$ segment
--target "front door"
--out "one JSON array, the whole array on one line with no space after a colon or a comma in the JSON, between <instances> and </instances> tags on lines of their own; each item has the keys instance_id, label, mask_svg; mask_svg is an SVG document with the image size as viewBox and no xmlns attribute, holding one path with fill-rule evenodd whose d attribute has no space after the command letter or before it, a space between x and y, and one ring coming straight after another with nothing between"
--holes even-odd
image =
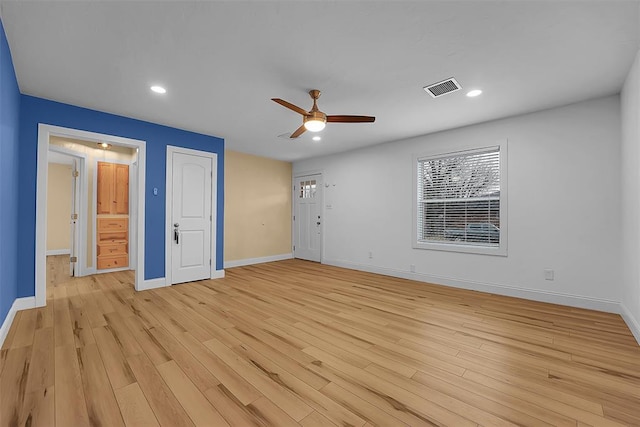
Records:
<instances>
[{"instance_id":1,"label":"front door","mask_svg":"<svg viewBox=\"0 0 640 427\"><path fill-rule=\"evenodd\" d=\"M322 175L314 175L295 177L294 180L294 257L317 262L321 262L322 220L321 216L322 196Z\"/></svg>"},{"instance_id":2,"label":"front door","mask_svg":"<svg viewBox=\"0 0 640 427\"><path fill-rule=\"evenodd\" d=\"M172 232L171 259L171 284L207 279L211 277L212 201L212 175L213 161L212 157L172 152L172 184L170 189L172 199L171 216L170 220Z\"/></svg>"}]
</instances>

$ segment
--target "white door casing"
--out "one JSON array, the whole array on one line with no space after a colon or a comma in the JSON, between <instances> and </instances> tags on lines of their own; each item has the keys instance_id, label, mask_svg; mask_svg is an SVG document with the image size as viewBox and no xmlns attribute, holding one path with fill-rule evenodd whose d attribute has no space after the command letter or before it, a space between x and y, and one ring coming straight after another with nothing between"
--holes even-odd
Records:
<instances>
[{"instance_id":1,"label":"white door casing","mask_svg":"<svg viewBox=\"0 0 640 427\"><path fill-rule=\"evenodd\" d=\"M217 156L213 153L170 147L167 153L167 170L169 175L167 181L168 226L167 271L167 284L175 284L211 278L215 256L214 243L214 194Z\"/></svg>"},{"instance_id":2,"label":"white door casing","mask_svg":"<svg viewBox=\"0 0 640 427\"><path fill-rule=\"evenodd\" d=\"M322 215L322 199L323 183L321 174L310 175L294 177L294 257L317 262L321 262L321 250L323 222Z\"/></svg>"},{"instance_id":3,"label":"white door casing","mask_svg":"<svg viewBox=\"0 0 640 427\"><path fill-rule=\"evenodd\" d=\"M138 178L137 201L135 205L138 214L135 237L137 242L135 281L135 290L144 289L144 260L145 182L146 158L146 145L144 141L39 123L38 128L38 145L36 169L36 191L35 264L35 307L46 306L46 216L48 156L48 150L66 152L80 158L80 173L84 178L80 181L81 201L79 213L80 225L78 234L81 245L85 245L86 239L83 230L86 230L87 212L85 200L88 200L87 165L86 156L80 153L75 153L60 147L49 144L50 136L57 136L94 142L106 142L113 145L130 147L138 150ZM89 274L81 262L76 265L79 275ZM86 250L80 247L80 256Z\"/></svg>"}]
</instances>

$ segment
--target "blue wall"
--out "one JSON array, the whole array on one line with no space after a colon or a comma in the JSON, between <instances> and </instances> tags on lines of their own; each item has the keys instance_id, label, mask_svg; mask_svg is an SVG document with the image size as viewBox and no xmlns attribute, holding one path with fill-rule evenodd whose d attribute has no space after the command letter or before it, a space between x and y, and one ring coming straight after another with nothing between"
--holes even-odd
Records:
<instances>
[{"instance_id":1,"label":"blue wall","mask_svg":"<svg viewBox=\"0 0 640 427\"><path fill-rule=\"evenodd\" d=\"M15 74L12 60L4 29L0 20L0 325L3 323L10 308L17 296L18 284L17 272L18 260L17 252L18 236L18 180L19 114L21 98Z\"/></svg>"},{"instance_id":2,"label":"blue wall","mask_svg":"<svg viewBox=\"0 0 640 427\"><path fill-rule=\"evenodd\" d=\"M170 145L217 153L217 194L216 269L223 269L224 183L224 139L195 133L69 105L29 96L22 95L20 106L19 201L20 216L19 220L20 238L18 245L20 280L18 287L18 296L31 296L35 294L35 223L37 140L39 123L100 133L146 141L146 185L145 252L145 279L165 277L165 194L166 146ZM153 187L158 188L158 196L153 195Z\"/></svg>"}]
</instances>

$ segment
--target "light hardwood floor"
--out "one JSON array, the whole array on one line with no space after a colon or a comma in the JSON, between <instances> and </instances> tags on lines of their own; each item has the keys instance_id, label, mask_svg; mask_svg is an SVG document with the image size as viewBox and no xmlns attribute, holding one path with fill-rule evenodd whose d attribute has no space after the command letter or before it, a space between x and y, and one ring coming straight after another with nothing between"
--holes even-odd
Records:
<instances>
[{"instance_id":1,"label":"light hardwood floor","mask_svg":"<svg viewBox=\"0 0 640 427\"><path fill-rule=\"evenodd\" d=\"M409 425L484 426L528 425L597 426L640 425L640 349L620 316L425 284L294 260L229 269L225 278L136 293L130 271L74 279L50 288L47 307L19 312L0 353L0 425L41 426L172 426L335 426Z\"/></svg>"}]
</instances>

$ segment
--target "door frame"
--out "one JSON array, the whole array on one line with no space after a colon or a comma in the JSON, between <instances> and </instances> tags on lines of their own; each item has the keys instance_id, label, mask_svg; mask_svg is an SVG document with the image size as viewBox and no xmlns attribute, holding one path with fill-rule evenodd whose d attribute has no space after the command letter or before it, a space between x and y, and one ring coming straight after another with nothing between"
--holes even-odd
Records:
<instances>
[{"instance_id":1,"label":"door frame","mask_svg":"<svg viewBox=\"0 0 640 427\"><path fill-rule=\"evenodd\" d=\"M217 153L203 151L180 147L167 145L166 171L165 224L165 276L166 286L171 286L172 282L172 259L173 227L171 219L172 215L173 199L172 187L173 185L173 154L177 153L209 158L212 162L211 211L211 255L210 278L211 279L224 277L224 269L220 270L216 270L217 221Z\"/></svg>"},{"instance_id":2,"label":"door frame","mask_svg":"<svg viewBox=\"0 0 640 427\"><path fill-rule=\"evenodd\" d=\"M87 155L61 146L49 145L49 150L73 158L78 161L79 180L77 183L77 187L73 196L77 207L76 211L79 215L79 219L75 225L76 229L74 235L74 245L76 249L77 262L76 263L74 277L81 277L87 275L86 261L87 243L86 231L87 227L88 178ZM48 172L48 161L47 163L47 174ZM73 256L72 252L69 256Z\"/></svg>"},{"instance_id":3,"label":"door frame","mask_svg":"<svg viewBox=\"0 0 640 427\"><path fill-rule=\"evenodd\" d=\"M295 254L294 247L296 240L295 222L293 219L296 213L296 203L297 193L295 188L298 183L297 180L301 177L316 175L320 175L322 180L323 186L320 201L320 208L322 224L320 240L320 259L319 263L322 264L325 257L325 237L326 215L324 202L325 198L325 189L329 185L323 180L325 179L323 170L311 170L309 171L302 171L294 172L292 178L292 201L291 205L292 211L291 231L292 243L291 241L292 258L296 259Z\"/></svg>"},{"instance_id":4,"label":"door frame","mask_svg":"<svg viewBox=\"0 0 640 427\"><path fill-rule=\"evenodd\" d=\"M137 246L135 278L135 291L141 290L144 282L144 255L145 187L146 155L146 143L145 141L63 127L38 123L38 146L36 170L36 198L35 263L35 293L36 307L46 306L46 254L47 182L49 142L51 136L99 142L106 142L110 144L124 146L137 149L139 165L138 170L138 196L137 207L138 211L137 226Z\"/></svg>"}]
</instances>

